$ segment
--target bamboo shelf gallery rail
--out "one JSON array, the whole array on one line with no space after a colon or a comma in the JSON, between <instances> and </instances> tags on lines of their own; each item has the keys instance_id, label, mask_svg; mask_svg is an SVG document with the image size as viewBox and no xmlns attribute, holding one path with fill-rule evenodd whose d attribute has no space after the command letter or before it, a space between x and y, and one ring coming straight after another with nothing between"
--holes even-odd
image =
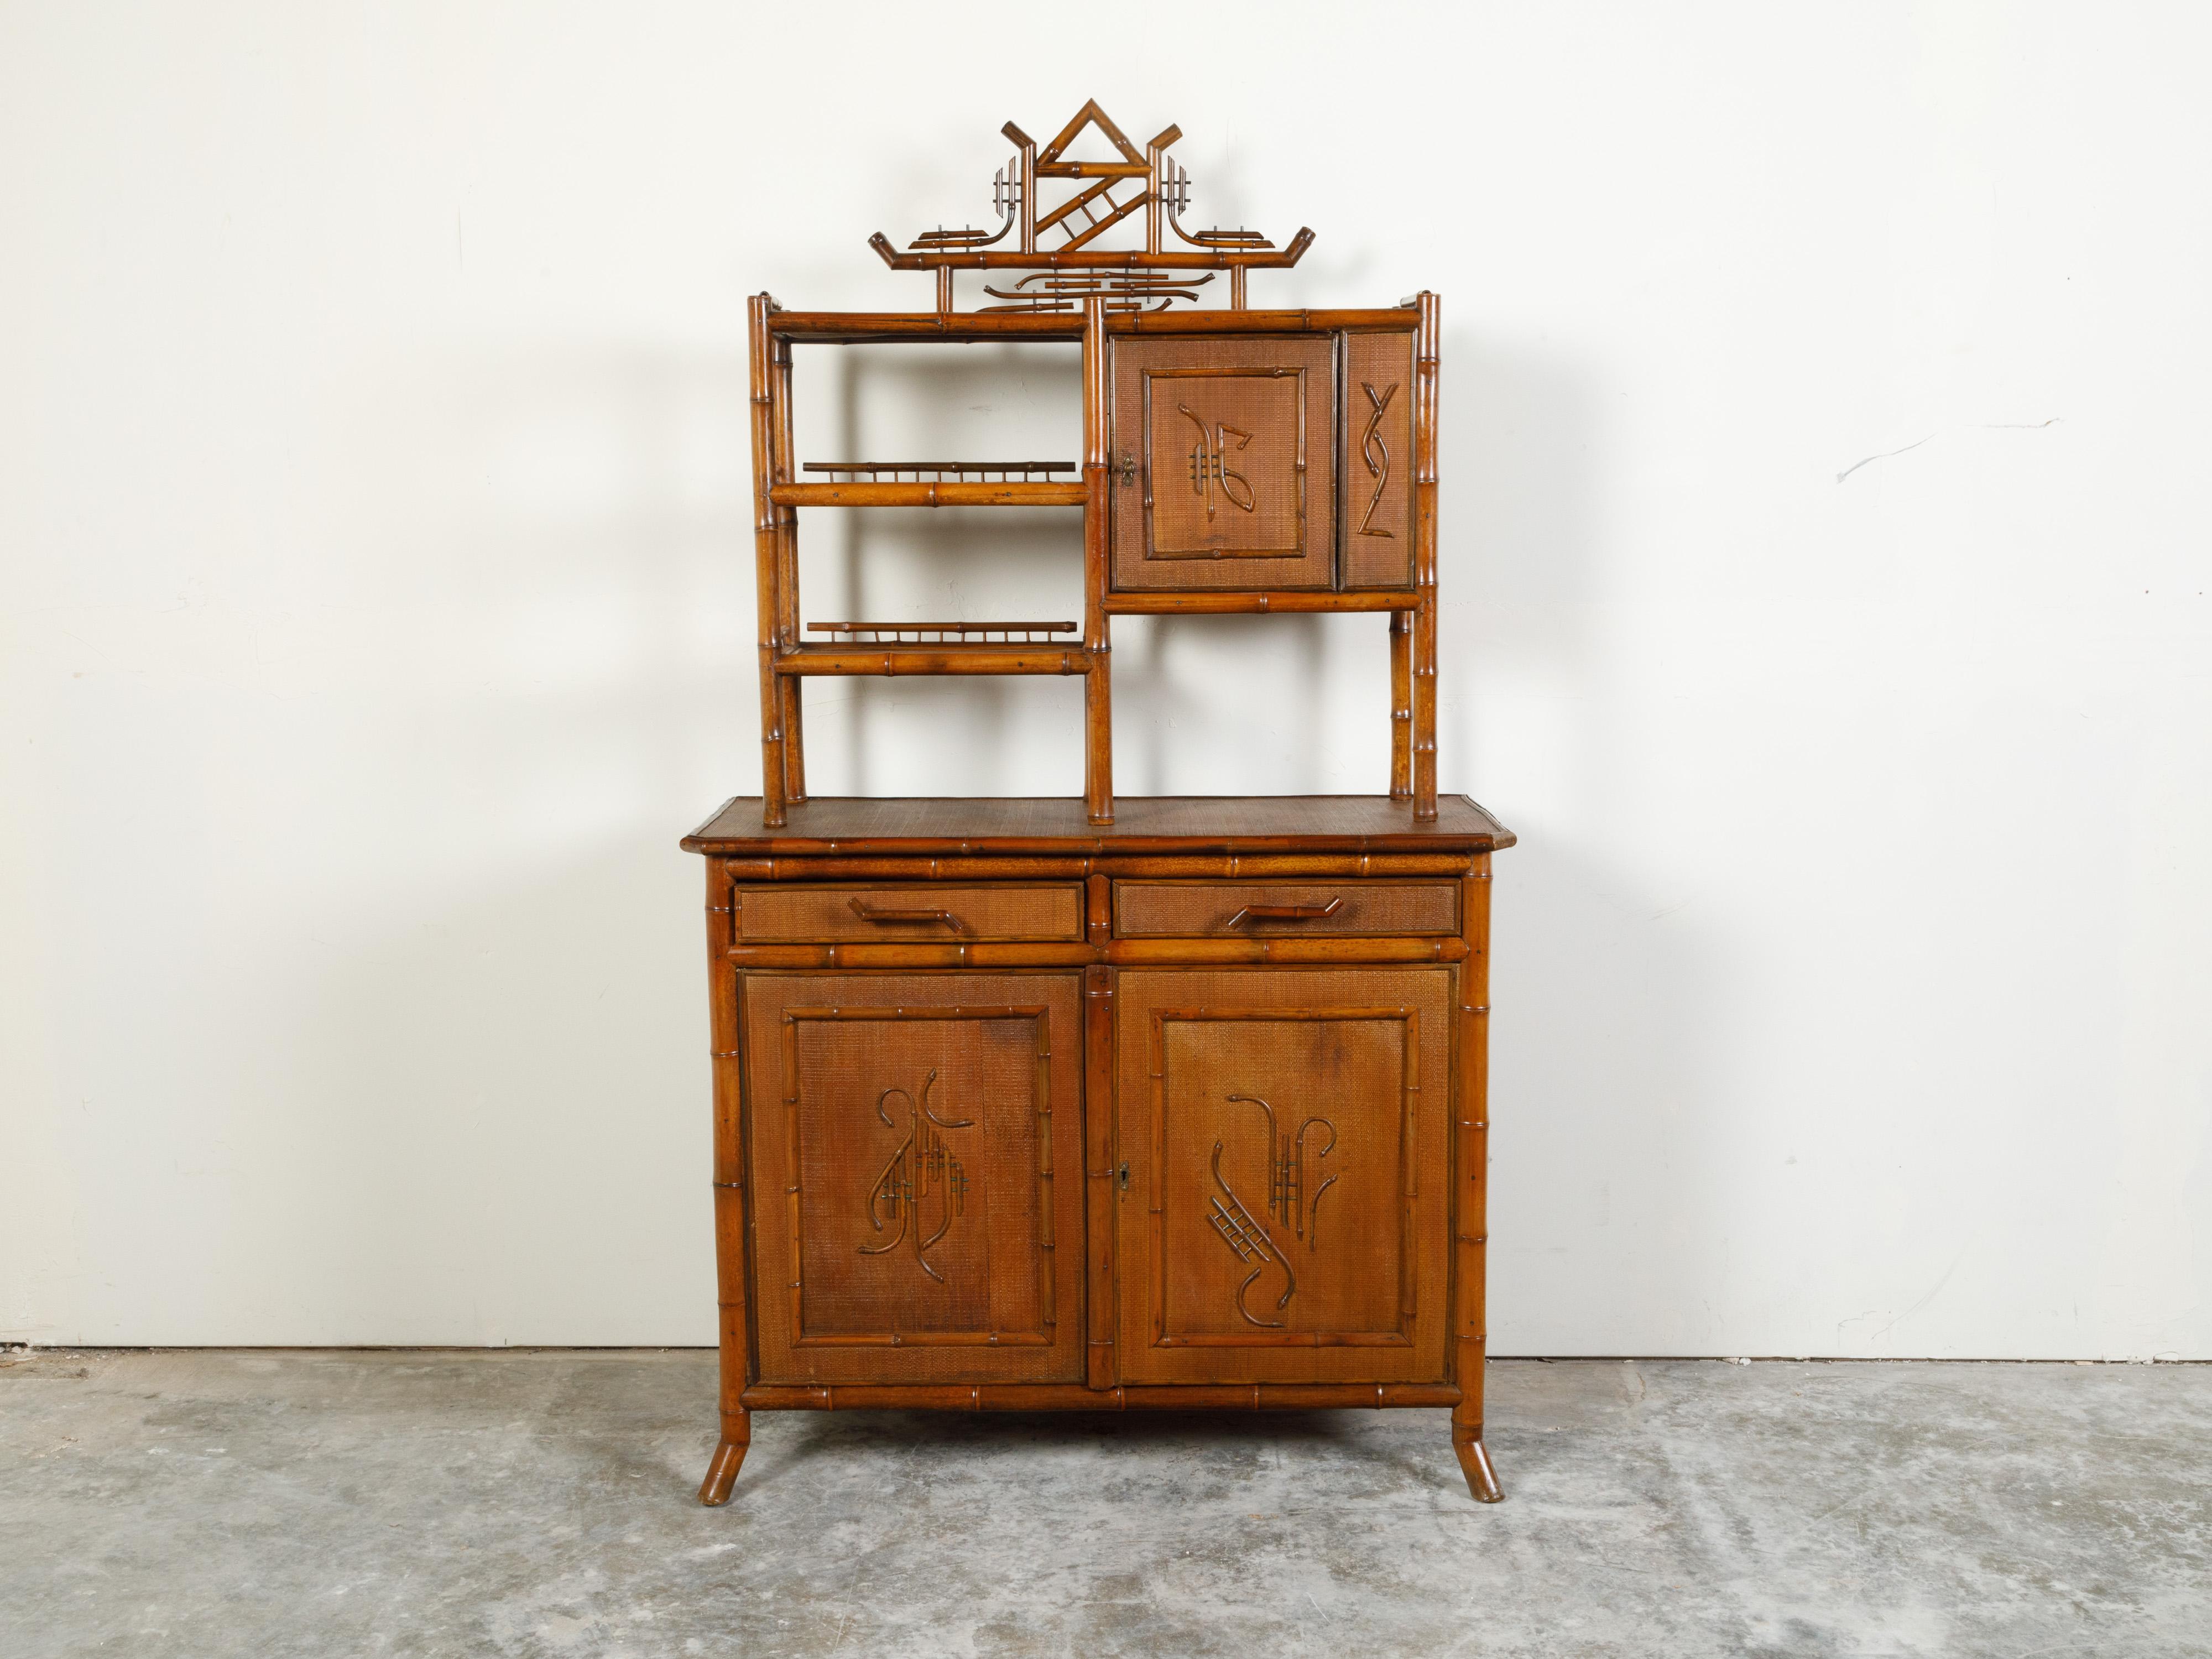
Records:
<instances>
[{"instance_id":1,"label":"bamboo shelf gallery rail","mask_svg":"<svg viewBox=\"0 0 2212 1659\"><path fill-rule=\"evenodd\" d=\"M902 463L807 463L803 471L831 475L824 481L778 483L769 489L770 501L778 506L913 507L983 506L1083 506L1088 496L1080 481L1055 481L1050 474L1078 471L1073 462L945 463L909 462Z\"/></svg>"},{"instance_id":2,"label":"bamboo shelf gallery rail","mask_svg":"<svg viewBox=\"0 0 2212 1659\"><path fill-rule=\"evenodd\" d=\"M783 675L900 676L980 674L1030 675L1085 674L1090 671L1091 655L1068 641L1055 647L1054 635L1073 635L1079 626L1075 622L1012 621L1009 622L858 622L808 623L808 631L833 635L830 642L806 642L787 649L779 659L775 672Z\"/></svg>"},{"instance_id":3,"label":"bamboo shelf gallery rail","mask_svg":"<svg viewBox=\"0 0 2212 1659\"><path fill-rule=\"evenodd\" d=\"M978 623L935 622L809 622L806 631L835 635L842 644L955 645L1054 643L1052 635L1074 633L1079 625L1074 622L1040 622L1019 621Z\"/></svg>"}]
</instances>

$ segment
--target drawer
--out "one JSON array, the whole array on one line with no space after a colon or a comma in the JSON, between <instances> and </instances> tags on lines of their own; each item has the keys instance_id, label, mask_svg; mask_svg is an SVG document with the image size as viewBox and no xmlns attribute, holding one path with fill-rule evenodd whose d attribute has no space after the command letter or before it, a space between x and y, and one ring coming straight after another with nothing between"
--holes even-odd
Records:
<instances>
[{"instance_id":1,"label":"drawer","mask_svg":"<svg viewBox=\"0 0 2212 1659\"><path fill-rule=\"evenodd\" d=\"M1324 883L1121 882L1114 890L1115 932L1118 937L1249 935L1292 933L1303 935L1454 935L1461 930L1458 883L1448 881L1358 881Z\"/></svg>"},{"instance_id":2,"label":"drawer","mask_svg":"<svg viewBox=\"0 0 2212 1659\"><path fill-rule=\"evenodd\" d=\"M860 941L1044 940L1080 941L1084 935L1079 889L1073 885L963 885L915 884L879 886L821 885L742 885L737 889L738 938L746 944Z\"/></svg>"}]
</instances>

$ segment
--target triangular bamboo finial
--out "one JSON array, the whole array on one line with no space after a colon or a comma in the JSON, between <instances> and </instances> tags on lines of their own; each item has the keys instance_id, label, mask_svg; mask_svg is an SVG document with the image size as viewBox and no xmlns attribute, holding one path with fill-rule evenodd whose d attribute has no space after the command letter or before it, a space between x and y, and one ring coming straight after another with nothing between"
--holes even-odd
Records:
<instances>
[{"instance_id":1,"label":"triangular bamboo finial","mask_svg":"<svg viewBox=\"0 0 2212 1659\"><path fill-rule=\"evenodd\" d=\"M1089 126L1095 126L1117 150L1125 161L1142 173L1150 172L1146 157L1104 112L1095 99L1089 100L1037 158L1039 177L1097 176L1099 171L1094 164L1061 161L1071 143Z\"/></svg>"}]
</instances>

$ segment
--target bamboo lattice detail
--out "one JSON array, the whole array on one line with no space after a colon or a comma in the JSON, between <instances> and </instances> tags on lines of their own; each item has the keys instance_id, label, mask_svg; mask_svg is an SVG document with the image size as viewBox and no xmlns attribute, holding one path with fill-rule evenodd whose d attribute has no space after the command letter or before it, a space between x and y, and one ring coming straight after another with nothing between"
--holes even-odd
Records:
<instances>
[{"instance_id":1,"label":"bamboo lattice detail","mask_svg":"<svg viewBox=\"0 0 2212 1659\"><path fill-rule=\"evenodd\" d=\"M1265 1116L1268 1173L1267 1212L1312 1252L1318 1249L1317 1214L1320 1200L1339 1177L1332 1173L1309 1196L1306 1187L1306 1136L1317 1127L1328 1133L1328 1141L1313 1154L1316 1164L1335 1150L1339 1135L1333 1121L1316 1115L1304 1119L1295 1132L1278 1132L1274 1108L1261 1097L1230 1094L1229 1103L1257 1104ZM1285 1321L1263 1319L1251 1311L1244 1298L1272 1263L1284 1273L1284 1288L1273 1308L1279 1314L1287 1308L1297 1287L1289 1256L1268 1227L1252 1214L1220 1171L1224 1142L1215 1141L1209 1165L1215 1187L1207 1220L1240 1261L1255 1265L1233 1294L1237 1312L1250 1324L1264 1328L1281 1328Z\"/></svg>"}]
</instances>

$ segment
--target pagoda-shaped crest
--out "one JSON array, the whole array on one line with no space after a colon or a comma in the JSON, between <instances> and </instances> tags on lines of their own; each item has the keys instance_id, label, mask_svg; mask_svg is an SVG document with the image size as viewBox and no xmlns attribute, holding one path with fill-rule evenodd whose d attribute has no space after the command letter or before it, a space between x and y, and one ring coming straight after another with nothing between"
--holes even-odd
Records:
<instances>
[{"instance_id":1,"label":"pagoda-shaped crest","mask_svg":"<svg viewBox=\"0 0 2212 1659\"><path fill-rule=\"evenodd\" d=\"M1001 221L995 228L939 229L921 234L902 253L879 232L870 243L894 270L937 271L939 311L952 311L952 271L963 269L1030 273L984 289L994 302L982 311L1065 312L1098 295L1112 310L1163 309L1178 300L1194 301L1218 270L1230 271L1231 309L1244 309L1247 270L1294 266L1314 239L1310 228L1302 228L1284 249L1252 229L1186 229L1182 216L1189 205L1190 174L1166 153L1182 136L1172 124L1139 150L1093 99L1042 149L1012 121L1001 130L1016 151L994 178L994 206ZM1041 185L1067 180L1059 201L1042 203ZM1074 156L1079 140L1086 151L1107 151L1086 160ZM1142 246L1128 246L1141 216Z\"/></svg>"}]
</instances>

